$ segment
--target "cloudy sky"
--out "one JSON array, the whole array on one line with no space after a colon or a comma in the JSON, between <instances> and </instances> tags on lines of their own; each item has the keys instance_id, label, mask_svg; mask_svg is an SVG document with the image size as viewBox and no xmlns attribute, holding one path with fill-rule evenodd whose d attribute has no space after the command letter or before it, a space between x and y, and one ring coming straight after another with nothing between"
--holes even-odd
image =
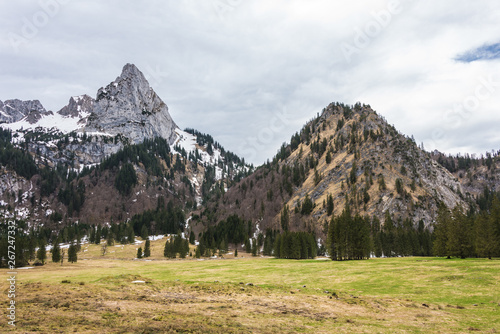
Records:
<instances>
[{"instance_id":1,"label":"cloudy sky","mask_svg":"<svg viewBox=\"0 0 500 334\"><path fill-rule=\"evenodd\" d=\"M24 100L39 99L47 109L57 111L67 103L70 96L88 94L95 97L97 89L116 79L125 63L134 63L145 74L153 88L169 107L171 115L181 128L191 127L210 134L225 147L258 165L275 154L280 145L331 102L337 101L352 104L358 101L368 104L405 134L411 135L428 150L437 149L449 153L483 153L500 147L500 7L497 1L374 0L356 1L306 0L164 0L152 1L114 0L27 0L23 1L1 1L0 6L0 100L16 98Z\"/></svg>"}]
</instances>

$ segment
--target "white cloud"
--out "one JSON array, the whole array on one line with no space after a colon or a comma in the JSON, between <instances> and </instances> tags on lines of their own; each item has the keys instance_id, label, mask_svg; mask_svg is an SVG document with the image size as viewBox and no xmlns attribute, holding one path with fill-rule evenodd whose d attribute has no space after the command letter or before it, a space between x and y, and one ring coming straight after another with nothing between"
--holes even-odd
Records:
<instances>
[{"instance_id":1,"label":"white cloud","mask_svg":"<svg viewBox=\"0 0 500 334\"><path fill-rule=\"evenodd\" d=\"M482 80L492 73L500 80L498 60L459 63L454 60L458 55L483 45L498 43L499 12L495 1L445 2L402 0L386 22L382 21L394 2L387 0L341 3L324 0L230 1L226 0L182 1L62 1L57 12L15 51L7 37L11 32L22 36L23 25L45 9L41 4L50 0L9 3L0 7L0 60L4 66L0 70L0 99L39 99L47 109L58 110L74 95L87 94L94 95L98 88L114 80L126 62L134 63L144 72L159 95L166 102L175 121L180 127L192 127L212 135L228 149L243 155L258 147L251 162L260 163L271 157L283 142L330 102L337 101L348 103L359 101L369 104L403 132L423 142L428 149L438 148L444 152L457 153L465 148L477 153L500 147L498 139L495 135L500 119L497 107L500 101L499 86L487 99L482 99L469 118L451 117L449 111L475 93ZM253 146L248 143L272 127L269 122L285 108L291 117L286 127L273 127L273 135ZM357 46L360 31L371 36L348 60L341 48L342 43ZM472 138L468 144L463 138Z\"/></svg>"}]
</instances>

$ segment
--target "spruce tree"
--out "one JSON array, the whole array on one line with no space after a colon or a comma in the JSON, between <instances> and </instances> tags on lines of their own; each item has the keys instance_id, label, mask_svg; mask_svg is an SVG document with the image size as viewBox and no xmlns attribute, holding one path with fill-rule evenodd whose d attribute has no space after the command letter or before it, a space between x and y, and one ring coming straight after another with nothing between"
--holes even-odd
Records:
<instances>
[{"instance_id":1,"label":"spruce tree","mask_svg":"<svg viewBox=\"0 0 500 334\"><path fill-rule=\"evenodd\" d=\"M189 243L193 245L195 244L195 235L193 231L191 229L189 236Z\"/></svg>"},{"instance_id":2,"label":"spruce tree","mask_svg":"<svg viewBox=\"0 0 500 334\"><path fill-rule=\"evenodd\" d=\"M114 241L113 234L111 231L109 231L107 236L106 243L108 246L112 246L114 245Z\"/></svg>"},{"instance_id":3,"label":"spruce tree","mask_svg":"<svg viewBox=\"0 0 500 334\"><path fill-rule=\"evenodd\" d=\"M141 259L143 257L142 248L143 247L139 247L137 251L137 256L135 256L139 259Z\"/></svg>"},{"instance_id":4,"label":"spruce tree","mask_svg":"<svg viewBox=\"0 0 500 334\"><path fill-rule=\"evenodd\" d=\"M350 172L350 174L349 178L350 184L354 185L356 183L357 179L357 167L355 162L354 161L352 168Z\"/></svg>"},{"instance_id":5,"label":"spruce tree","mask_svg":"<svg viewBox=\"0 0 500 334\"><path fill-rule=\"evenodd\" d=\"M302 202L301 213L303 215L308 215L313 212L312 211L314 206L313 203L308 194L306 194L306 196L303 203Z\"/></svg>"},{"instance_id":6,"label":"spruce tree","mask_svg":"<svg viewBox=\"0 0 500 334\"><path fill-rule=\"evenodd\" d=\"M96 244L100 244L101 238L101 226L98 226L96 230L95 239L94 243Z\"/></svg>"},{"instance_id":7,"label":"spruce tree","mask_svg":"<svg viewBox=\"0 0 500 334\"><path fill-rule=\"evenodd\" d=\"M144 253L144 257L150 257L151 253L150 246L150 241L151 240L147 239L145 245Z\"/></svg>"},{"instance_id":8,"label":"spruce tree","mask_svg":"<svg viewBox=\"0 0 500 334\"><path fill-rule=\"evenodd\" d=\"M144 241L145 240L147 239L149 235L148 234L148 230L146 226L147 225L143 225L141 229L141 237Z\"/></svg>"},{"instance_id":9,"label":"spruce tree","mask_svg":"<svg viewBox=\"0 0 500 334\"><path fill-rule=\"evenodd\" d=\"M96 233L95 231L95 227L93 224L91 227L89 239L89 242L93 244L95 243L95 237Z\"/></svg>"},{"instance_id":10,"label":"spruce tree","mask_svg":"<svg viewBox=\"0 0 500 334\"><path fill-rule=\"evenodd\" d=\"M72 244L69 246L68 253L68 262L75 263L73 262L77 262L77 252L76 245Z\"/></svg>"},{"instance_id":11,"label":"spruce tree","mask_svg":"<svg viewBox=\"0 0 500 334\"><path fill-rule=\"evenodd\" d=\"M326 207L327 211L327 215L330 216L332 215L334 208L333 195L329 194L327 196L327 203Z\"/></svg>"},{"instance_id":12,"label":"spruce tree","mask_svg":"<svg viewBox=\"0 0 500 334\"><path fill-rule=\"evenodd\" d=\"M274 250L273 252L275 257L278 258L282 258L281 249L281 247L282 235L277 235L276 239L275 240L274 246Z\"/></svg>"},{"instance_id":13,"label":"spruce tree","mask_svg":"<svg viewBox=\"0 0 500 334\"><path fill-rule=\"evenodd\" d=\"M489 214L486 211L479 214L474 223L475 241L474 239L475 246L475 250L478 256L483 257L491 258L498 255L500 250L500 241L499 234L500 230L497 230L500 218L500 203L496 195L492 202L492 205Z\"/></svg>"},{"instance_id":14,"label":"spruce tree","mask_svg":"<svg viewBox=\"0 0 500 334\"><path fill-rule=\"evenodd\" d=\"M37 259L43 264L41 265L45 264L46 256L47 258L46 252L46 248L45 241L42 239L39 244L39 248L37 252Z\"/></svg>"},{"instance_id":15,"label":"spruce tree","mask_svg":"<svg viewBox=\"0 0 500 334\"><path fill-rule=\"evenodd\" d=\"M285 204L281 213L280 219L281 225L283 231L288 231L289 225L289 218L290 220L289 213L289 208L287 204Z\"/></svg>"},{"instance_id":16,"label":"spruce tree","mask_svg":"<svg viewBox=\"0 0 500 334\"><path fill-rule=\"evenodd\" d=\"M473 255L473 231L472 220L463 213L463 209L459 206L457 206L453 209L452 214L453 218L450 222L450 228L448 231L448 242L447 247L450 255L459 257L463 259L469 257Z\"/></svg>"},{"instance_id":17,"label":"spruce tree","mask_svg":"<svg viewBox=\"0 0 500 334\"><path fill-rule=\"evenodd\" d=\"M448 231L451 219L450 211L443 205L441 205L438 210L438 214L434 228L434 238L433 251L434 255L439 256L445 256L450 257L447 246L448 242Z\"/></svg>"},{"instance_id":18,"label":"spruce tree","mask_svg":"<svg viewBox=\"0 0 500 334\"><path fill-rule=\"evenodd\" d=\"M61 250L59 246L59 245L57 238L54 242L53 247L51 251L52 255L52 262L58 263L61 259Z\"/></svg>"},{"instance_id":19,"label":"spruce tree","mask_svg":"<svg viewBox=\"0 0 500 334\"><path fill-rule=\"evenodd\" d=\"M329 164L330 164L332 160L332 156L330 152L330 150L328 150L327 154L325 160L326 158L326 163Z\"/></svg>"},{"instance_id":20,"label":"spruce tree","mask_svg":"<svg viewBox=\"0 0 500 334\"><path fill-rule=\"evenodd\" d=\"M180 249L179 250L179 254L180 258L185 258L189 252L189 243L187 239L181 239Z\"/></svg>"},{"instance_id":21,"label":"spruce tree","mask_svg":"<svg viewBox=\"0 0 500 334\"><path fill-rule=\"evenodd\" d=\"M130 225L128 229L128 233L127 237L128 243L133 244L135 243L135 235L133 227Z\"/></svg>"}]
</instances>

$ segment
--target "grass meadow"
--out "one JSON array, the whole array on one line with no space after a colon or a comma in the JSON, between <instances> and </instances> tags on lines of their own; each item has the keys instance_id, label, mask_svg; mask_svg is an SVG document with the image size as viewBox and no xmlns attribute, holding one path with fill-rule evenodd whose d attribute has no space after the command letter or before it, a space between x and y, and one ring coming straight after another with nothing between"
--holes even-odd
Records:
<instances>
[{"instance_id":1,"label":"grass meadow","mask_svg":"<svg viewBox=\"0 0 500 334\"><path fill-rule=\"evenodd\" d=\"M138 245L108 247L107 254L102 256L100 245L83 245L77 263L48 263L42 267L16 270L16 328L7 325L6 311L8 300L7 270L1 269L0 274L5 278L0 281L2 317L0 321L0 332L41 333L327 333L500 333L500 259L389 258L360 261L333 262L327 259L303 260L287 260L249 256L243 253L236 259L230 254L224 259L182 259L167 260L162 257L163 240L152 241L152 257L147 260L134 260Z\"/></svg>"}]
</instances>

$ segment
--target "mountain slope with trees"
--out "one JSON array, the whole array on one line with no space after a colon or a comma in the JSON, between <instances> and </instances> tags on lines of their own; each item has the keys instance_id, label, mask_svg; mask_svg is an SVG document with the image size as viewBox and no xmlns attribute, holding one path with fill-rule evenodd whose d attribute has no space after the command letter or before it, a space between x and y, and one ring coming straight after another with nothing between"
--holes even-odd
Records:
<instances>
[{"instance_id":1,"label":"mountain slope with trees","mask_svg":"<svg viewBox=\"0 0 500 334\"><path fill-rule=\"evenodd\" d=\"M235 213L258 224L261 229L269 228L284 230L311 230L324 237L331 217L340 215L348 203L352 212L361 216L377 217L383 224L388 212L395 221L409 219L416 227L421 220L428 227L436 217L440 203L452 208L459 205L467 209L473 200L472 195L464 192L457 178L431 158L430 154L421 149L411 137L405 137L368 106L359 104L349 106L333 102L291 138L290 144L283 144L273 160L259 167L255 173L239 182L218 200L210 203L206 206L202 219L208 223Z\"/></svg>"}]
</instances>

